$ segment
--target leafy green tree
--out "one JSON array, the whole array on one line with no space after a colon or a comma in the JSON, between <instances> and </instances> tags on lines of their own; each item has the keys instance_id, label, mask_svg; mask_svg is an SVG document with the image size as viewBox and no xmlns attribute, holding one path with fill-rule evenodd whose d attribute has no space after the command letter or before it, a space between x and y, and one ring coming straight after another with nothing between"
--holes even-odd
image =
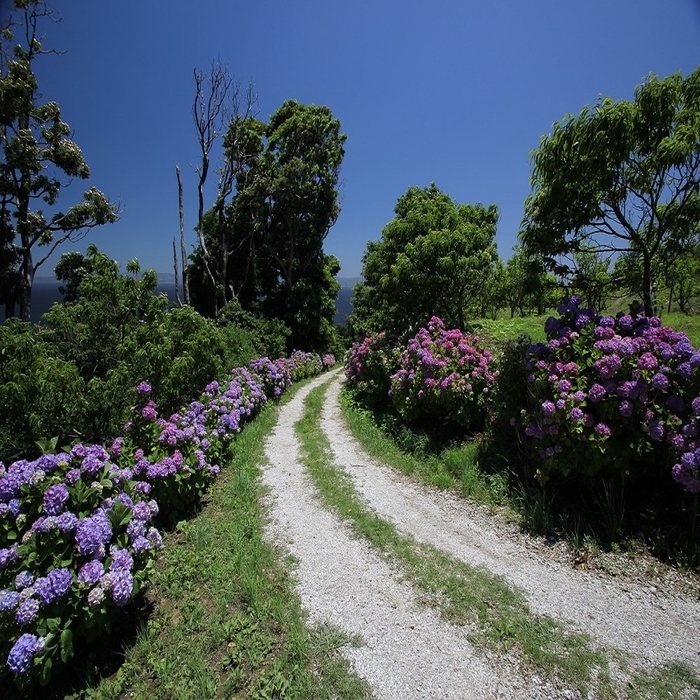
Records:
<instances>
[{"instance_id":1,"label":"leafy green tree","mask_svg":"<svg viewBox=\"0 0 700 700\"><path fill-rule=\"evenodd\" d=\"M673 300L677 302L682 313L690 313L692 309L692 303L700 294L700 245L697 245L678 256L672 264L665 269L665 279L668 290L668 310L670 313Z\"/></svg>"},{"instance_id":2,"label":"leafy green tree","mask_svg":"<svg viewBox=\"0 0 700 700\"><path fill-rule=\"evenodd\" d=\"M22 320L29 321L31 317L31 292L36 271L63 242L81 239L91 228L117 220L117 209L97 188L91 187L83 194L83 200L64 211L54 211L63 183L61 177L86 179L91 174L79 148L69 137L71 128L62 120L59 106L55 102L41 103L33 65L36 58L45 53L39 38L38 24L51 13L42 0L14 0L14 7L9 23L2 31L0 90L0 127L1 131L0 168L0 216L3 252L8 251L8 244L14 246L14 254L2 255L4 283L12 279L16 284L0 284L6 306L12 308L18 301ZM15 34L23 37L24 41L15 43ZM43 251L34 259L38 247Z\"/></svg>"},{"instance_id":3,"label":"leafy green tree","mask_svg":"<svg viewBox=\"0 0 700 700\"><path fill-rule=\"evenodd\" d=\"M600 311L604 309L606 303L613 284L609 269L610 261L602 259L597 250L591 247L584 247L573 255L575 268L571 280L571 289L583 298L588 307Z\"/></svg>"},{"instance_id":4,"label":"leafy green tree","mask_svg":"<svg viewBox=\"0 0 700 700\"><path fill-rule=\"evenodd\" d=\"M526 200L524 221L519 236L526 248L542 255L551 269L565 273L570 272L570 256L590 247L605 255L615 255L633 250L640 269L642 299L647 313L653 312L653 267L659 257L668 265L698 240L697 222L700 218L700 67L685 78L676 74L661 80L652 75L636 88L634 101L615 102L609 98L599 99L593 107L585 107L578 116L568 116L554 126L551 134L543 136L533 156L532 193Z\"/></svg>"},{"instance_id":5,"label":"leafy green tree","mask_svg":"<svg viewBox=\"0 0 700 700\"><path fill-rule=\"evenodd\" d=\"M232 120L224 137L225 170L236 173L230 189L232 196L227 200L219 198L213 208L204 214L202 230L205 246L210 257L217 260L223 272L213 290L203 246L195 250L190 270L193 300L204 313L215 313L222 300L238 299L244 309L257 311L283 322L290 330L289 349L323 350L322 344L332 326L338 284L328 284L326 271L338 265L323 252L323 243L340 210L338 184L346 136L340 133L340 124L327 107L301 104L289 99L274 113L267 126L251 116Z\"/></svg>"},{"instance_id":6,"label":"leafy green tree","mask_svg":"<svg viewBox=\"0 0 700 700\"><path fill-rule=\"evenodd\" d=\"M463 327L468 314L478 315L482 312L481 296L498 260L495 237L498 215L497 206L458 204L433 184L426 188L411 187L398 200L395 210L396 216L383 228L381 241L369 242L363 258L363 282L356 286L353 299L355 327L400 334L416 330L434 315L439 316L447 326Z\"/></svg>"},{"instance_id":7,"label":"leafy green tree","mask_svg":"<svg viewBox=\"0 0 700 700\"><path fill-rule=\"evenodd\" d=\"M78 301L80 294L80 287L84 280L90 275L94 274L95 270L92 260L97 250L93 243L88 248L87 256L75 251L62 254L57 264L54 269L56 279L64 283L64 285L59 286L59 291L63 296L63 302L69 302Z\"/></svg>"}]
</instances>

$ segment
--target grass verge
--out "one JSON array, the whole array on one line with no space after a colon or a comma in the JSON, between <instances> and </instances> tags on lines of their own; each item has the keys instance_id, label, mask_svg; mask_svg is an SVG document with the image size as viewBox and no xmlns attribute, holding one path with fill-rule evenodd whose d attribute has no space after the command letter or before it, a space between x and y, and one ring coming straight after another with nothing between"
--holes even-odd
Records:
<instances>
[{"instance_id":1,"label":"grass verge","mask_svg":"<svg viewBox=\"0 0 700 700\"><path fill-rule=\"evenodd\" d=\"M349 476L333 464L330 446L320 426L320 416L327 383L309 393L305 401L306 413L296 426L309 471L322 498L352 525L354 529L402 570L409 581L422 592L425 600L436 607L447 620L470 628L470 640L477 647L505 654L517 654L524 672L535 672L548 678L557 685L577 689L585 697L592 691L596 697L635 697L632 688L644 688L647 697L680 697L686 689L700 690L700 679L689 669L681 665L659 669L654 673L634 676L628 688L616 687L611 675L611 657L617 657L624 665L624 657L616 652L606 652L585 635L573 632L567 624L530 612L524 595L507 584L505 580L483 568L469 566L432 547L417 542L365 507L357 495ZM387 449L388 460L398 464L409 474L421 469L414 459L401 454L385 438L379 442ZM370 450L376 454L383 451L374 442ZM374 441L380 436L370 430Z\"/></svg>"},{"instance_id":2,"label":"grass verge","mask_svg":"<svg viewBox=\"0 0 700 700\"><path fill-rule=\"evenodd\" d=\"M337 650L349 641L331 627L307 629L300 603L274 549L263 540L264 515L260 506L259 464L264 460L264 441L276 422L276 409L269 405L235 440L228 468L223 470L200 513L181 523L167 537L148 596L153 610L141 623L134 643L125 648L123 664L107 679L66 697L111 700L124 697L150 699L279 698L369 698L367 685L349 672L347 663Z\"/></svg>"}]
</instances>

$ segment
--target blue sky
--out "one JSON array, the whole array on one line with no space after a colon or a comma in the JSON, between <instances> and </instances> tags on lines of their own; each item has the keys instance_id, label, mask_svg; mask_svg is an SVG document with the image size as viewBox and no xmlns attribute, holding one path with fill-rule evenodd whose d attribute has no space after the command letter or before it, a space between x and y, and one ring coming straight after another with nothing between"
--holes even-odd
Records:
<instances>
[{"instance_id":1,"label":"blue sky","mask_svg":"<svg viewBox=\"0 0 700 700\"><path fill-rule=\"evenodd\" d=\"M54 0L63 21L45 25L45 46L65 53L40 57L36 69L43 98L57 101L92 171L89 181L122 206L120 222L92 232L84 242L61 250L83 250L90 241L122 264L135 256L143 267L172 273L172 238L180 235L175 164L180 164L184 180L186 225L189 245L195 245L196 175L197 146L191 114L194 67L206 68L218 56L240 82L255 84L260 118L265 121L288 98L330 107L348 138L342 172L342 211L324 246L342 262L341 278L358 276L367 241L380 239L382 227L392 218L396 199L410 187L433 183L460 203L498 204L500 215L497 238L500 256L510 257L529 192L530 154L553 123L606 95L616 100L633 98L634 89L650 72L662 77L681 70L685 76L700 65L700 0L549 0L472 2L468 0L398 1L270 0L247 1ZM79 199L84 183L77 181L61 194L63 208ZM41 269L39 275L51 274L52 265Z\"/></svg>"}]
</instances>

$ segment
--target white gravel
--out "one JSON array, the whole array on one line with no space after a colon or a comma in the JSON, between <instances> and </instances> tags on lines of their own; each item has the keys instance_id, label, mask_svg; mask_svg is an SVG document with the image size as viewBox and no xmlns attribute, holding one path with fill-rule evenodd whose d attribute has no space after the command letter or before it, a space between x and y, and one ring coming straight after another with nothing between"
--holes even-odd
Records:
<instances>
[{"instance_id":1,"label":"white gravel","mask_svg":"<svg viewBox=\"0 0 700 700\"><path fill-rule=\"evenodd\" d=\"M535 678L520 678L513 660L477 655L466 639L467 631L444 622L435 611L421 604L415 592L335 515L322 506L301 461L293 424L303 415L303 399L315 387L329 379L324 374L300 390L289 403L280 408L278 424L267 441L263 481L269 489L270 519L268 538L283 546L296 563L294 574L301 600L311 623L327 622L351 636L359 635L364 643L357 648L348 644L342 649L358 674L367 679L376 698L408 700L412 698L528 698L575 697ZM331 443L336 463L350 475L359 494L379 515L419 541L429 543L467 563L485 567L525 591L532 611L567 620L602 643L628 652L636 663L646 666L674 660L686 661L700 671L700 603L696 594L684 596L663 594L651 585L577 570L513 528L453 495L424 487L376 462L362 450L347 429L337 403L343 376L338 373L328 390L321 423Z\"/></svg>"}]
</instances>

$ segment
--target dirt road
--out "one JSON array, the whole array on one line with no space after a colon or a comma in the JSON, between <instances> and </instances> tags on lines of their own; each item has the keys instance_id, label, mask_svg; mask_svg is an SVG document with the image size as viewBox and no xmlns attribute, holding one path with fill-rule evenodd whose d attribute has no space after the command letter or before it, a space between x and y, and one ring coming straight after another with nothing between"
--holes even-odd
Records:
<instances>
[{"instance_id":1,"label":"dirt road","mask_svg":"<svg viewBox=\"0 0 700 700\"><path fill-rule=\"evenodd\" d=\"M311 623L328 622L363 643L343 648L358 674L368 679L376 698L546 698L579 696L531 674L520 674L516 660L474 651L467 639L468 630L446 623L437 612L421 603L420 596L398 574L319 499L304 466L293 425L303 416L303 399L314 388L330 378L324 374L297 392L292 401L280 408L278 424L268 440L263 478L270 491L271 522L267 534L287 550L295 563L293 575ZM348 473L365 504L402 531L472 565L483 566L525 592L531 611L568 621L606 647L625 651L639 666L648 668L672 661L683 661L700 672L700 602L696 591L665 592L650 583L623 576L614 577L597 572L573 570L569 560L519 532L517 528L451 494L425 487L372 460L360 447L346 428L338 402L343 373L336 372L326 393L321 426L330 441L336 466Z\"/></svg>"}]
</instances>

